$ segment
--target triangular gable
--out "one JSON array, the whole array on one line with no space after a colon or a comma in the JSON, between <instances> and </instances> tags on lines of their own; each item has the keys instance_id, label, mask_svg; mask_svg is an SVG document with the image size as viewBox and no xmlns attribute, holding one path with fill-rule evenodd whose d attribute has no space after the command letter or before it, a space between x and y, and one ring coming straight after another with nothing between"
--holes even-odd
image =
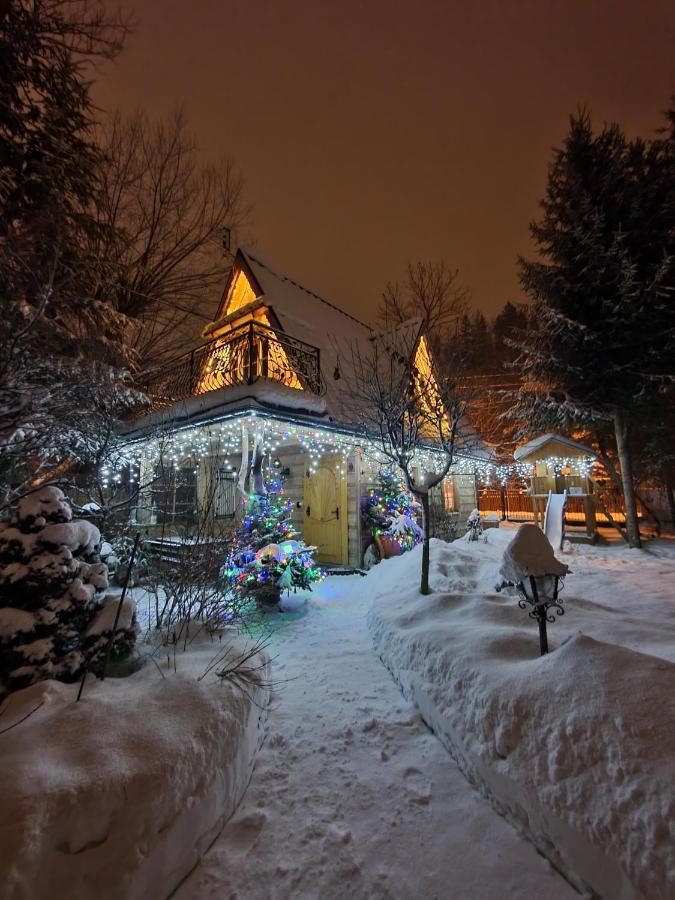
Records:
<instances>
[{"instance_id":1,"label":"triangular gable","mask_svg":"<svg viewBox=\"0 0 675 900\"><path fill-rule=\"evenodd\" d=\"M244 255L241 251L237 251L231 274L224 292L214 321L216 322L253 303L263 295L263 291Z\"/></svg>"},{"instance_id":2,"label":"triangular gable","mask_svg":"<svg viewBox=\"0 0 675 900\"><path fill-rule=\"evenodd\" d=\"M217 332L219 339L204 361L195 393L199 394L242 382L247 377L247 365L252 362L258 372L263 370L263 359L272 379L298 390L303 390L302 373L295 371L282 344L275 341L276 332L284 333L274 311L263 304L264 292L243 252L238 249L227 287L222 297L216 318L203 334ZM254 356L249 360L248 344L238 339L233 346L227 337L239 329L237 313L245 309L249 317L270 329L270 341L254 337ZM254 309L258 300L259 309Z\"/></svg>"},{"instance_id":3,"label":"triangular gable","mask_svg":"<svg viewBox=\"0 0 675 900\"><path fill-rule=\"evenodd\" d=\"M421 402L427 413L432 413L440 408L441 399L432 352L428 344L426 335L422 333L418 339L413 358L414 376L423 391L420 395ZM443 419L447 419L444 414Z\"/></svg>"},{"instance_id":4,"label":"triangular gable","mask_svg":"<svg viewBox=\"0 0 675 900\"><path fill-rule=\"evenodd\" d=\"M418 317L403 322L383 332L373 335L372 340L381 341L386 353L384 357L378 359L378 366L384 366L383 378L386 383L391 381L391 374L398 366L398 373L394 379L406 377L406 372L411 368L414 389L427 413L438 410L441 397L433 354L424 331L424 320ZM392 360L396 368L392 370Z\"/></svg>"},{"instance_id":5,"label":"triangular gable","mask_svg":"<svg viewBox=\"0 0 675 900\"><path fill-rule=\"evenodd\" d=\"M439 391L432 354L427 342L426 335L421 334L418 340L414 355L413 363L415 370L419 373L419 377L423 378L427 388L434 392L437 398L439 395Z\"/></svg>"}]
</instances>

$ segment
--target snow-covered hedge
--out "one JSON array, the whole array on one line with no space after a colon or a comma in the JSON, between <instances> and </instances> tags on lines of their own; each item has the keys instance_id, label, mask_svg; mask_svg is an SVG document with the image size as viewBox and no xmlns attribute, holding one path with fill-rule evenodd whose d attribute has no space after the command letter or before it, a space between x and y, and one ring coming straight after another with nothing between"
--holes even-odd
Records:
<instances>
[{"instance_id":1,"label":"snow-covered hedge","mask_svg":"<svg viewBox=\"0 0 675 900\"><path fill-rule=\"evenodd\" d=\"M177 656L177 668L160 671L150 663L130 677L102 682L88 677L82 700L74 703L78 686L47 680L12 694L0 709L0 729L8 727L40 705L26 720L0 735L0 794L3 813L0 819L0 892L5 900L52 900L56 897L107 900L161 900L169 896L200 858L235 809L248 784L269 694L263 682L244 691L212 674L199 681L219 645L210 644ZM264 667L260 677L270 679Z\"/></svg>"},{"instance_id":2,"label":"snow-covered hedge","mask_svg":"<svg viewBox=\"0 0 675 900\"><path fill-rule=\"evenodd\" d=\"M432 541L432 595L423 598L417 591L420 550L382 563L368 579L375 597L368 619L376 650L471 781L481 788L493 801L575 885L613 900L665 900L675 894L675 666L672 662L578 633L565 639L559 622L550 627L551 654L539 658L536 626L518 606L515 597L493 592L505 536L493 531L490 544ZM591 621L594 603L583 599L575 608L573 574L564 590L569 607L565 620L575 617L576 629Z\"/></svg>"}]
</instances>

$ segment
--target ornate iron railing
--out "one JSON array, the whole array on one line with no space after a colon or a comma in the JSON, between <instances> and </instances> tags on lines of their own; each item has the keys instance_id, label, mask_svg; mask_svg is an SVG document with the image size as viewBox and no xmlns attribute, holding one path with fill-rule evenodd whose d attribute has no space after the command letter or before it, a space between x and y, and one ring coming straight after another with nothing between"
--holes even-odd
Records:
<instances>
[{"instance_id":1,"label":"ornate iron railing","mask_svg":"<svg viewBox=\"0 0 675 900\"><path fill-rule=\"evenodd\" d=\"M320 352L318 348L257 322L250 322L181 356L158 369L139 377L139 386L152 400L155 407L161 408L189 397L226 387L252 383L264 378L301 390L322 395L324 388L320 367Z\"/></svg>"}]
</instances>

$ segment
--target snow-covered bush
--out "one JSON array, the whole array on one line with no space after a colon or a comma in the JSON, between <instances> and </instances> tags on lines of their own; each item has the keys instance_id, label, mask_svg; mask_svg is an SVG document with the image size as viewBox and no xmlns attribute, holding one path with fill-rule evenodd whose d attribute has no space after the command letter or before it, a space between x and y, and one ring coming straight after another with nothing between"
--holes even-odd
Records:
<instances>
[{"instance_id":1,"label":"snow-covered bush","mask_svg":"<svg viewBox=\"0 0 675 900\"><path fill-rule=\"evenodd\" d=\"M109 544L102 548L101 555L107 565L112 579L117 585L122 586L127 582L129 587L133 587L146 578L153 560L145 542L142 538L136 547L132 571L129 576L129 566L134 545L137 526L126 522L117 528L113 526Z\"/></svg>"},{"instance_id":2,"label":"snow-covered bush","mask_svg":"<svg viewBox=\"0 0 675 900\"><path fill-rule=\"evenodd\" d=\"M467 532L467 541L477 541L483 537L483 529L480 511L475 507L470 514L466 522Z\"/></svg>"},{"instance_id":3,"label":"snow-covered bush","mask_svg":"<svg viewBox=\"0 0 675 900\"><path fill-rule=\"evenodd\" d=\"M99 556L101 537L98 528L86 520L73 520L71 507L59 488L48 486L21 499L13 519L0 522L0 694L16 690L43 679L75 680L87 664L93 672L100 670L118 602L110 597L103 599L108 583L107 568ZM132 604L124 604L113 649L117 659L129 652L135 639L135 619Z\"/></svg>"}]
</instances>

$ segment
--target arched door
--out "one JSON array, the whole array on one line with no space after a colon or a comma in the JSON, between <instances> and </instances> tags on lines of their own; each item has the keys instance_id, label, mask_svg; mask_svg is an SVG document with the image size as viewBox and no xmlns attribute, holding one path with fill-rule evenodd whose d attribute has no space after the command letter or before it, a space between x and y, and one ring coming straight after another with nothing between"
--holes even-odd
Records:
<instances>
[{"instance_id":1,"label":"arched door","mask_svg":"<svg viewBox=\"0 0 675 900\"><path fill-rule=\"evenodd\" d=\"M306 472L304 484L304 542L318 547L317 557L320 562L332 564L347 564L347 502L346 479L341 473L338 458L325 457L315 472Z\"/></svg>"}]
</instances>

